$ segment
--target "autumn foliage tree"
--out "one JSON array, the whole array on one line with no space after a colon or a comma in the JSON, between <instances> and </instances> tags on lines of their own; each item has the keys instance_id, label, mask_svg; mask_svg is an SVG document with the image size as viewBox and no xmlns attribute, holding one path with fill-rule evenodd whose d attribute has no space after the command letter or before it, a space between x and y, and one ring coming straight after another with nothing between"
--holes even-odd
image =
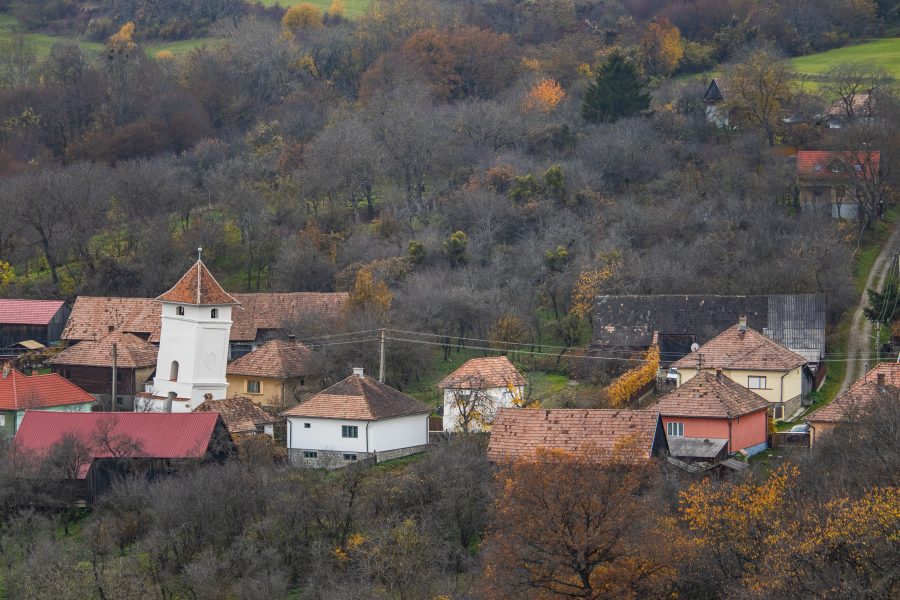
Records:
<instances>
[{"instance_id":1,"label":"autumn foliage tree","mask_svg":"<svg viewBox=\"0 0 900 600\"><path fill-rule=\"evenodd\" d=\"M639 365L627 371L612 382L607 388L607 392L611 406L616 407L623 406L631 400L643 389L656 379L660 362L660 354L658 346L654 346L648 349Z\"/></svg>"},{"instance_id":2,"label":"autumn foliage tree","mask_svg":"<svg viewBox=\"0 0 900 600\"><path fill-rule=\"evenodd\" d=\"M774 147L776 134L779 129L784 108L794 95L793 83L795 79L795 74L787 62L771 51L757 50L748 55L745 60L735 65L729 70L727 81L728 97L727 102L733 110L739 122L754 125L762 129L770 147Z\"/></svg>"},{"instance_id":3,"label":"autumn foliage tree","mask_svg":"<svg viewBox=\"0 0 900 600\"><path fill-rule=\"evenodd\" d=\"M602 599L659 597L673 573L670 565L673 557L666 554L663 528L656 529L655 544L644 544L645 537L662 519L652 497L644 492L654 477L653 467L597 466L588 454L579 455L558 451L540 451L535 460L523 460L504 467L497 475L498 495L495 506L496 515L485 541L485 570L478 596L490 600L573 598L598 600Z\"/></svg>"},{"instance_id":4,"label":"autumn foliage tree","mask_svg":"<svg viewBox=\"0 0 900 600\"><path fill-rule=\"evenodd\" d=\"M546 113L553 112L565 98L566 94L565 90L553 79L546 78L541 80L531 88L526 96L523 108L526 113L535 110Z\"/></svg>"},{"instance_id":5,"label":"autumn foliage tree","mask_svg":"<svg viewBox=\"0 0 900 600\"><path fill-rule=\"evenodd\" d=\"M321 28L323 24L322 19L322 11L314 5L307 3L294 4L287 10L282 18L282 26L292 34L296 34L302 31Z\"/></svg>"},{"instance_id":6,"label":"autumn foliage tree","mask_svg":"<svg viewBox=\"0 0 900 600\"><path fill-rule=\"evenodd\" d=\"M649 23L639 44L642 61L645 70L648 74L658 76L666 76L675 71L684 55L684 43L682 39L680 30L667 19L661 18Z\"/></svg>"}]
</instances>

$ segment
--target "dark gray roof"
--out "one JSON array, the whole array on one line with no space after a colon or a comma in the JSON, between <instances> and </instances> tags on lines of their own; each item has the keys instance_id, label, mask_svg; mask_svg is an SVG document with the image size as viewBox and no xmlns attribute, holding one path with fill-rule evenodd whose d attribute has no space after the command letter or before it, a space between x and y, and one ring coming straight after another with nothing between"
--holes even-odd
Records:
<instances>
[{"instance_id":1,"label":"dark gray roof","mask_svg":"<svg viewBox=\"0 0 900 600\"><path fill-rule=\"evenodd\" d=\"M728 444L728 439L714 439L667 436L670 454L671 456L679 458L705 458L709 459L717 457Z\"/></svg>"},{"instance_id":2,"label":"dark gray roof","mask_svg":"<svg viewBox=\"0 0 900 600\"><path fill-rule=\"evenodd\" d=\"M658 332L663 364L668 364L689 353L691 343L704 344L738 322L739 316L746 315L748 326L805 358L814 365L820 361L825 351L825 297L820 294L799 294L795 295L759 295L737 296L705 295L646 295L600 296L596 299L592 348L601 351L605 348L643 348L652 344L654 332Z\"/></svg>"},{"instance_id":3,"label":"dark gray roof","mask_svg":"<svg viewBox=\"0 0 900 600\"><path fill-rule=\"evenodd\" d=\"M719 102L725 100L725 97L719 81L715 78L713 78L709 85L704 96L704 100L711 103Z\"/></svg>"}]
</instances>

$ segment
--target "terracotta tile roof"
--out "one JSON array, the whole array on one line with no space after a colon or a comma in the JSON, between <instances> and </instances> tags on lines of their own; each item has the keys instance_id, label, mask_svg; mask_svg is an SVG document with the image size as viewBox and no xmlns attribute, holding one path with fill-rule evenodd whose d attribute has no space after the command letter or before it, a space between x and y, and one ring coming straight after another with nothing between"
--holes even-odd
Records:
<instances>
[{"instance_id":1,"label":"terracotta tile roof","mask_svg":"<svg viewBox=\"0 0 900 600\"><path fill-rule=\"evenodd\" d=\"M853 164L854 172L858 177L868 176L872 177L878 175L880 164L880 151L871 152L829 151L801 151L797 152L797 174L802 179L839 179L846 178L846 171L833 172L832 165L837 164L845 168Z\"/></svg>"},{"instance_id":2,"label":"terracotta tile roof","mask_svg":"<svg viewBox=\"0 0 900 600\"><path fill-rule=\"evenodd\" d=\"M0 410L17 410L46 408L94 402L94 397L64 378L57 374L35 375L27 376L14 369L3 366L0 370Z\"/></svg>"},{"instance_id":3,"label":"terracotta tile roof","mask_svg":"<svg viewBox=\"0 0 900 600\"><path fill-rule=\"evenodd\" d=\"M336 320L348 298L346 292L336 293L293 292L280 293L233 294L233 296L245 309L233 311L230 341L246 342L258 340L262 331L273 331L281 329L288 323L305 318L321 320ZM75 301L71 314L61 337L70 341L99 339L108 332L109 326L147 338L150 342L158 342L161 324L161 303L149 298L98 297L80 296Z\"/></svg>"},{"instance_id":4,"label":"terracotta tile roof","mask_svg":"<svg viewBox=\"0 0 900 600\"><path fill-rule=\"evenodd\" d=\"M248 398L240 396L219 400L206 400L191 412L216 412L221 415L228 431L233 434L250 433L257 433L257 426L275 423L277 419L259 407Z\"/></svg>"},{"instance_id":5,"label":"terracotta tile roof","mask_svg":"<svg viewBox=\"0 0 900 600\"><path fill-rule=\"evenodd\" d=\"M233 323L231 333L231 340L258 340L262 331L273 331L282 329L287 324L305 319L324 321L337 321L350 295L345 292L319 293L315 292L291 292L289 293L272 293L238 294L233 295L241 302L244 309L233 314Z\"/></svg>"},{"instance_id":6,"label":"terracotta tile roof","mask_svg":"<svg viewBox=\"0 0 900 600\"><path fill-rule=\"evenodd\" d=\"M765 399L728 378L723 376L721 380L709 372L702 372L665 396L656 404L650 408L657 411L663 416L725 418L729 419L768 409L769 403Z\"/></svg>"},{"instance_id":7,"label":"terracotta tile roof","mask_svg":"<svg viewBox=\"0 0 900 600\"><path fill-rule=\"evenodd\" d=\"M428 414L432 412L430 407L416 399L364 375L353 375L322 391L306 401L286 411L281 415L292 417L312 417L367 421L385 419L417 414Z\"/></svg>"},{"instance_id":8,"label":"terracotta tile roof","mask_svg":"<svg viewBox=\"0 0 900 600\"><path fill-rule=\"evenodd\" d=\"M143 368L156 366L157 361L158 347L130 333L115 331L95 341L87 340L79 342L61 352L46 362L56 365L72 365L106 367L112 367L112 344L116 343L117 359L117 366L123 368Z\"/></svg>"},{"instance_id":9,"label":"terracotta tile roof","mask_svg":"<svg viewBox=\"0 0 900 600\"><path fill-rule=\"evenodd\" d=\"M308 347L298 341L276 339L267 342L254 351L240 357L227 366L227 375L240 375L264 377L279 379L288 379L307 374L307 366L312 353Z\"/></svg>"},{"instance_id":10,"label":"terracotta tile roof","mask_svg":"<svg viewBox=\"0 0 900 600\"><path fill-rule=\"evenodd\" d=\"M442 380L438 385L439 389L454 388L470 389L474 387L483 388L490 388L526 385L525 379L505 356L474 358L467 361L452 373Z\"/></svg>"},{"instance_id":11,"label":"terracotta tile roof","mask_svg":"<svg viewBox=\"0 0 900 600\"><path fill-rule=\"evenodd\" d=\"M218 413L143 413L128 412L116 413L94 412L61 412L27 411L13 441L19 449L39 455L44 455L65 436L75 436L89 449L90 459L79 470L79 478L84 478L89 470L90 462L98 458L109 458L114 456L107 445L99 443L99 431L108 430L107 439L113 439L116 445L126 441L137 443L138 451L129 451L130 457L174 459L201 458L205 455L217 423L220 418Z\"/></svg>"},{"instance_id":12,"label":"terracotta tile roof","mask_svg":"<svg viewBox=\"0 0 900 600\"><path fill-rule=\"evenodd\" d=\"M182 277L172 288L156 299L160 301L186 304L207 305L241 305L238 301L224 290L215 279L202 260L198 260Z\"/></svg>"},{"instance_id":13,"label":"terracotta tile roof","mask_svg":"<svg viewBox=\"0 0 900 600\"><path fill-rule=\"evenodd\" d=\"M58 301L14 299L0 299L0 325L10 324L25 325L47 325L53 318L63 305L63 301Z\"/></svg>"},{"instance_id":14,"label":"terracotta tile roof","mask_svg":"<svg viewBox=\"0 0 900 600\"><path fill-rule=\"evenodd\" d=\"M598 463L619 462L637 464L647 460L659 449L654 445L661 436L664 445L659 414L654 410L541 409L500 408L497 413L491 428L488 456L491 461L503 461L533 458L538 448L559 449L575 453L587 452L596 459Z\"/></svg>"},{"instance_id":15,"label":"terracotta tile roof","mask_svg":"<svg viewBox=\"0 0 900 600\"><path fill-rule=\"evenodd\" d=\"M675 362L671 365L678 368L696 368L698 363L698 354L702 356L701 367L709 369L741 369L752 370L785 371L807 364L806 359L773 341L751 328L747 328L745 332L741 332L739 325L734 325L693 352Z\"/></svg>"},{"instance_id":16,"label":"terracotta tile roof","mask_svg":"<svg viewBox=\"0 0 900 600\"><path fill-rule=\"evenodd\" d=\"M825 422L836 423L845 420L852 411L864 408L868 404L887 388L900 388L900 364L893 362L882 362L869 371L861 378L851 385L847 391L836 398L829 404L820 408L806 416L805 420L813 422ZM884 375L884 383L880 386L878 381L879 375Z\"/></svg>"}]
</instances>

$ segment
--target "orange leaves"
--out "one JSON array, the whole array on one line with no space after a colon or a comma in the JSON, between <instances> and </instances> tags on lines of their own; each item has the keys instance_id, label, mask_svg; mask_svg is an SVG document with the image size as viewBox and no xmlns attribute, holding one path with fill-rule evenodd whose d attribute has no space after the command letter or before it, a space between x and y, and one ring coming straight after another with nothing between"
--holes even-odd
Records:
<instances>
[{"instance_id":1,"label":"orange leaves","mask_svg":"<svg viewBox=\"0 0 900 600\"><path fill-rule=\"evenodd\" d=\"M323 20L322 11L317 7L308 3L301 3L292 6L287 10L282 18L282 26L291 33L295 34L301 31L321 28L323 25Z\"/></svg>"},{"instance_id":2,"label":"orange leaves","mask_svg":"<svg viewBox=\"0 0 900 600\"><path fill-rule=\"evenodd\" d=\"M378 313L386 313L390 306L393 296L388 287L383 281L376 280L370 270L363 268L358 271L352 288L349 295L349 304L354 307L371 309Z\"/></svg>"},{"instance_id":3,"label":"orange leaves","mask_svg":"<svg viewBox=\"0 0 900 600\"><path fill-rule=\"evenodd\" d=\"M665 18L650 22L640 42L640 46L645 70L654 75L667 76L676 70L684 54L684 43L679 29Z\"/></svg>"},{"instance_id":4,"label":"orange leaves","mask_svg":"<svg viewBox=\"0 0 900 600\"><path fill-rule=\"evenodd\" d=\"M545 113L553 112L566 96L565 90L554 79L544 78L532 87L526 96L523 108L524 112L529 112L534 110L538 110Z\"/></svg>"},{"instance_id":5,"label":"orange leaves","mask_svg":"<svg viewBox=\"0 0 900 600\"><path fill-rule=\"evenodd\" d=\"M133 40L135 25L133 21L128 21L114 34L107 39L107 49L111 52L118 54L125 54L137 47Z\"/></svg>"},{"instance_id":6,"label":"orange leaves","mask_svg":"<svg viewBox=\"0 0 900 600\"><path fill-rule=\"evenodd\" d=\"M586 318L594 308L594 302L601 289L602 284L614 276L618 271L621 265L621 256L615 251L604 258L604 264L601 268L585 270L579 276L574 285L572 294L573 304L570 312L581 318Z\"/></svg>"},{"instance_id":7,"label":"orange leaves","mask_svg":"<svg viewBox=\"0 0 900 600\"><path fill-rule=\"evenodd\" d=\"M643 362L638 366L628 371L611 383L607 390L611 406L620 407L626 403L646 385L656 378L659 367L660 354L658 346L652 346L645 354Z\"/></svg>"}]
</instances>

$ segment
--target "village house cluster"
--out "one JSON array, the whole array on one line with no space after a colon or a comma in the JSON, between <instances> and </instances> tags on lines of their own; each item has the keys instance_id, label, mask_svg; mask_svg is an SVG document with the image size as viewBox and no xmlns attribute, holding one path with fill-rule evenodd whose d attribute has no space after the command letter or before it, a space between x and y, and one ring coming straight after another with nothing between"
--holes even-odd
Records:
<instances>
[{"instance_id":1,"label":"village house cluster","mask_svg":"<svg viewBox=\"0 0 900 600\"><path fill-rule=\"evenodd\" d=\"M816 295L770 296L601 296L596 300L594 338L589 351L596 355L614 350L637 353L651 346L659 348L662 397L643 409L546 409L526 406L526 378L506 356L471 358L437 384L441 399L433 407L387 385L356 367L346 378L321 390L313 350L286 333L286 324L299 319L336 319L347 294L228 294L199 258L173 287L154 299L79 297L71 311L61 302L0 300L0 331L8 356L23 358L61 341L66 347L45 361L50 374L25 374L4 361L0 378L0 429L22 449L40 455L68 439L78 439L86 448L71 476L84 498L91 500L104 491L124 463L156 474L173 472L183 465L233 456L238 440L263 435L282 448L291 465L330 468L388 460L422 452L445 436L489 431L488 459L498 462L533 458L541 449L585 453L598 463L634 464L661 456L684 471L729 473L747 468L741 459L764 450L777 439L771 424L801 415L825 373L824 298ZM834 402L808 415L803 426L781 440L808 446L886 390L900 386L900 363L880 363Z\"/></svg>"}]
</instances>

